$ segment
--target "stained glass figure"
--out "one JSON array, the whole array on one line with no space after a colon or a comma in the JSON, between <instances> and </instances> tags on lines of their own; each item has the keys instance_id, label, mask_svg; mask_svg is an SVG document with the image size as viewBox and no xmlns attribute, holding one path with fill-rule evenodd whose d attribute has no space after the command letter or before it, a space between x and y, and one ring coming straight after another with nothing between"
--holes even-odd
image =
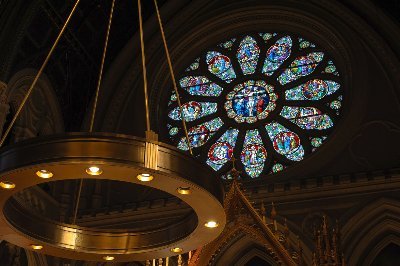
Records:
<instances>
[{"instance_id":1,"label":"stained glass figure","mask_svg":"<svg viewBox=\"0 0 400 266\"><path fill-rule=\"evenodd\" d=\"M289 120L297 125L302 128L308 130L313 129L322 130L327 129L333 126L333 123L331 119L327 114L323 114L320 110L314 107L294 107L284 106L280 114L283 117Z\"/></svg>"},{"instance_id":2,"label":"stained glass figure","mask_svg":"<svg viewBox=\"0 0 400 266\"><path fill-rule=\"evenodd\" d=\"M304 149L300 142L300 139L298 135L276 122L273 122L266 125L265 127L269 137L271 140L275 151L291 160L295 161L299 161L303 159L304 153Z\"/></svg>"},{"instance_id":3,"label":"stained glass figure","mask_svg":"<svg viewBox=\"0 0 400 266\"><path fill-rule=\"evenodd\" d=\"M239 130L237 129L228 129L211 147L208 152L207 164L217 171L227 162L232 159L233 150L235 146Z\"/></svg>"},{"instance_id":4,"label":"stained glass figure","mask_svg":"<svg viewBox=\"0 0 400 266\"><path fill-rule=\"evenodd\" d=\"M229 160L236 154L240 157L236 166L243 169L242 178L254 178L287 170L290 165L302 160L323 145L336 121L340 118L340 112L344 103L343 85L336 65L332 58L310 40L293 34L264 32L237 36L217 43L214 48L209 49L196 56L185 69L179 79L179 96L182 103L182 115L178 105L177 96L173 90L167 101L168 108L164 111L167 118L167 131L179 149L187 151L188 147L184 130L179 120L184 119L188 124L189 141L195 157L204 161L224 179L231 179L232 175L226 172Z\"/></svg>"},{"instance_id":5,"label":"stained glass figure","mask_svg":"<svg viewBox=\"0 0 400 266\"><path fill-rule=\"evenodd\" d=\"M289 66L278 78L279 84L284 85L298 79L299 78L311 74L322 60L323 60L324 54L323 52L313 52L305 56L301 56L296 58Z\"/></svg>"},{"instance_id":6,"label":"stained glass figure","mask_svg":"<svg viewBox=\"0 0 400 266\"><path fill-rule=\"evenodd\" d=\"M255 39L249 36L246 36L241 42L239 46L239 48L237 52L237 58L242 70L244 75L250 74L254 73L256 68L260 52L260 50Z\"/></svg>"},{"instance_id":7,"label":"stained glass figure","mask_svg":"<svg viewBox=\"0 0 400 266\"><path fill-rule=\"evenodd\" d=\"M243 164L246 172L249 176L253 178L258 176L263 170L264 166L267 156L267 152L263 144L258 130L257 129L253 130L248 130L246 133L241 154L241 161Z\"/></svg>"},{"instance_id":8,"label":"stained glass figure","mask_svg":"<svg viewBox=\"0 0 400 266\"><path fill-rule=\"evenodd\" d=\"M236 122L240 123L244 122L253 123L258 120L265 119L271 111L275 109L276 105L276 101L278 97L272 86L263 81L256 81L250 80L243 83L237 84L231 92L227 94L226 101L224 106L227 112L228 117L234 118Z\"/></svg>"},{"instance_id":9,"label":"stained glass figure","mask_svg":"<svg viewBox=\"0 0 400 266\"><path fill-rule=\"evenodd\" d=\"M292 89L286 90L285 95L286 100L319 100L326 96L326 95L330 95L336 92L340 88L340 84L334 81L317 79L312 79L305 83Z\"/></svg>"},{"instance_id":10,"label":"stained glass figure","mask_svg":"<svg viewBox=\"0 0 400 266\"><path fill-rule=\"evenodd\" d=\"M210 72L226 82L229 83L236 77L235 71L234 71L232 66L231 61L227 56L221 54L221 53L214 51L210 52L208 52L206 56L206 60L208 65L208 69Z\"/></svg>"},{"instance_id":11,"label":"stained glass figure","mask_svg":"<svg viewBox=\"0 0 400 266\"><path fill-rule=\"evenodd\" d=\"M201 146L205 144L209 139L210 137L214 135L217 130L223 125L223 122L219 117L212 120L193 127L188 130L188 134L190 143L192 148L196 148ZM182 137L179 143L178 144L178 148L184 150L188 150L189 148L185 137Z\"/></svg>"},{"instance_id":12,"label":"stained glass figure","mask_svg":"<svg viewBox=\"0 0 400 266\"><path fill-rule=\"evenodd\" d=\"M217 103L205 102L190 101L190 102L185 103L182 105L182 109L184 116L185 120L189 122L214 113L217 111ZM180 110L179 106L171 110L168 115L171 119L176 120L181 120L182 118L180 114Z\"/></svg>"},{"instance_id":13,"label":"stained glass figure","mask_svg":"<svg viewBox=\"0 0 400 266\"><path fill-rule=\"evenodd\" d=\"M184 89L190 94L192 95L207 96L219 96L223 90L223 88L216 84L210 81L207 77L201 76L186 76L180 80L180 86Z\"/></svg>"},{"instance_id":14,"label":"stained glass figure","mask_svg":"<svg viewBox=\"0 0 400 266\"><path fill-rule=\"evenodd\" d=\"M289 35L284 37L280 38L277 42L268 49L262 72L268 76L272 75L276 69L278 69L280 66L290 55L291 54L292 40Z\"/></svg>"}]
</instances>

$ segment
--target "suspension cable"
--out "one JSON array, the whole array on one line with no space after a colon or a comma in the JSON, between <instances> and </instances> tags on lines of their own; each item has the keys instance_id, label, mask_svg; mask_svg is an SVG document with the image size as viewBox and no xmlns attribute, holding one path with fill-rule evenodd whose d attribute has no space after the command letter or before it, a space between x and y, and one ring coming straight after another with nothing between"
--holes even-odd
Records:
<instances>
[{"instance_id":1,"label":"suspension cable","mask_svg":"<svg viewBox=\"0 0 400 266\"><path fill-rule=\"evenodd\" d=\"M177 101L179 108L183 126L187 143L190 153L191 154L193 155L192 149L190 141L186 123L184 115L179 93L177 87L174 71L173 69L170 55L166 40L164 31L160 14L158 6L157 0L154 0L154 4L156 9L157 17L160 29L164 47L167 59L169 69L175 93L177 97Z\"/></svg>"},{"instance_id":2,"label":"suspension cable","mask_svg":"<svg viewBox=\"0 0 400 266\"><path fill-rule=\"evenodd\" d=\"M27 101L30 96L40 77L51 57L61 38L71 19L80 1L81 0L77 0L72 9L68 17L60 31L56 39L51 48L44 61L36 75L32 83L22 101L13 118L7 128L7 129L2 137L0 141L0 148L3 145L10 132L16 121Z\"/></svg>"}]
</instances>

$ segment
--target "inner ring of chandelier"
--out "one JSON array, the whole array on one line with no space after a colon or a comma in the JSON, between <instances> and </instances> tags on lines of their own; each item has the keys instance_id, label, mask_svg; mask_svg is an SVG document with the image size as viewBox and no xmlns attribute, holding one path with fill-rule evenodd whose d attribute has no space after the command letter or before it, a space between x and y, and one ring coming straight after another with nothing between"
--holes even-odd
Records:
<instances>
[{"instance_id":1,"label":"inner ring of chandelier","mask_svg":"<svg viewBox=\"0 0 400 266\"><path fill-rule=\"evenodd\" d=\"M245 122L249 123L253 123L259 120L265 119L269 114L272 111L276 108L276 100L278 99L278 95L274 91L274 87L262 80L255 81L253 80L248 80L235 86L232 91L227 94L226 99L227 99L224 106L227 113L228 117L233 118L236 122L241 123Z\"/></svg>"}]
</instances>

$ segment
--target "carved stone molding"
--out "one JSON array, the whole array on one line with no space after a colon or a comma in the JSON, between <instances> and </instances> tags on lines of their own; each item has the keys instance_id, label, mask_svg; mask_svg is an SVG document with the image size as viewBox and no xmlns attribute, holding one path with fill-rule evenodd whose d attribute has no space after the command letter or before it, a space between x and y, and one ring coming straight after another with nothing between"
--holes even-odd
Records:
<instances>
[{"instance_id":1,"label":"carved stone molding","mask_svg":"<svg viewBox=\"0 0 400 266\"><path fill-rule=\"evenodd\" d=\"M393 239L392 235L397 237L395 239L398 243L400 232L400 204L398 200L382 198L369 204L352 216L343 227L341 232L343 237L342 243L349 265L370 265L363 260L367 258L371 261L375 258L369 252L374 251L376 255L383 248L380 244Z\"/></svg>"},{"instance_id":2,"label":"carved stone molding","mask_svg":"<svg viewBox=\"0 0 400 266\"><path fill-rule=\"evenodd\" d=\"M40 135L46 135L64 132L63 120L57 98L49 80L47 79L45 75L42 75L22 111L16 121L12 134L12 141L18 142L17 141ZM25 69L15 74L8 83L7 96L7 101L10 106L10 111L13 116L19 107L24 97L36 74L36 70L32 69Z\"/></svg>"},{"instance_id":3,"label":"carved stone molding","mask_svg":"<svg viewBox=\"0 0 400 266\"><path fill-rule=\"evenodd\" d=\"M7 116L9 112L9 105L7 102L7 85L3 82L0 81L0 138L2 135L3 129L5 122Z\"/></svg>"}]
</instances>

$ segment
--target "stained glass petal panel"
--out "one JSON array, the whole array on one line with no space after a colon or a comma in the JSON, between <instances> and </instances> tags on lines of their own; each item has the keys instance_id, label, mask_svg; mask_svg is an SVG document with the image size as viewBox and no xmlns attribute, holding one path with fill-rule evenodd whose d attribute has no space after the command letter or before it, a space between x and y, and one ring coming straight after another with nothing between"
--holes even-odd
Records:
<instances>
[{"instance_id":1,"label":"stained glass petal panel","mask_svg":"<svg viewBox=\"0 0 400 266\"><path fill-rule=\"evenodd\" d=\"M291 55L292 40L289 35L284 37L280 38L277 42L268 49L267 54L262 71L262 73L266 74L267 76L271 76L274 72L274 71L280 67L280 65Z\"/></svg>"},{"instance_id":2,"label":"stained glass petal panel","mask_svg":"<svg viewBox=\"0 0 400 266\"><path fill-rule=\"evenodd\" d=\"M236 76L235 72L232 66L232 64L230 58L218 52L214 51L209 51L206 56L206 60L208 65L208 70L213 74L228 83L230 83Z\"/></svg>"},{"instance_id":3,"label":"stained glass petal panel","mask_svg":"<svg viewBox=\"0 0 400 266\"><path fill-rule=\"evenodd\" d=\"M199 147L203 145L208 141L210 137L214 135L217 130L223 125L222 119L218 117L212 120L193 127L188 130L189 139L191 146L191 147L195 148ZM187 143L186 138L184 137L183 136L178 144L178 148L182 150L187 150L189 149Z\"/></svg>"},{"instance_id":4,"label":"stained glass petal panel","mask_svg":"<svg viewBox=\"0 0 400 266\"><path fill-rule=\"evenodd\" d=\"M319 100L328 95L330 95L337 91L341 85L334 81L317 79L313 79L303 84L291 89L289 89L285 92L285 96L286 100Z\"/></svg>"},{"instance_id":5,"label":"stained glass petal panel","mask_svg":"<svg viewBox=\"0 0 400 266\"><path fill-rule=\"evenodd\" d=\"M200 118L211 114L216 112L217 110L217 103L205 102L201 102L192 101L185 103L182 105L182 109L184 114L184 117L187 122L193 121ZM170 111L168 115L171 119L176 120L181 120L180 110L179 107L177 107Z\"/></svg>"},{"instance_id":6,"label":"stained glass petal panel","mask_svg":"<svg viewBox=\"0 0 400 266\"><path fill-rule=\"evenodd\" d=\"M251 74L255 73L260 52L260 50L255 39L249 36L246 36L241 42L239 46L239 48L236 55L241 68L244 75Z\"/></svg>"},{"instance_id":7,"label":"stained glass petal panel","mask_svg":"<svg viewBox=\"0 0 400 266\"><path fill-rule=\"evenodd\" d=\"M303 129L312 130L310 129L322 130L327 129L333 126L333 122L331 118L327 114L323 114L320 110L314 107L296 107L284 106L281 111L280 115L294 123L298 126Z\"/></svg>"},{"instance_id":8,"label":"stained glass petal panel","mask_svg":"<svg viewBox=\"0 0 400 266\"><path fill-rule=\"evenodd\" d=\"M241 154L241 162L243 163L246 173L253 178L258 177L263 170L264 166L267 156L267 152L262 142L262 140L258 130L254 129L255 130L248 130L246 133L242 151Z\"/></svg>"},{"instance_id":9,"label":"stained glass petal panel","mask_svg":"<svg viewBox=\"0 0 400 266\"><path fill-rule=\"evenodd\" d=\"M303 159L304 155L304 149L301 144L299 136L294 132L291 131L277 122L271 122L273 123L268 123L265 127L269 137L272 141L274 150L280 154L293 161L299 161Z\"/></svg>"},{"instance_id":10,"label":"stained glass petal panel","mask_svg":"<svg viewBox=\"0 0 400 266\"><path fill-rule=\"evenodd\" d=\"M322 60L324 56L324 52L313 52L305 56L301 56L296 58L282 74L278 77L278 81L279 81L281 85L284 85L298 79L299 78L311 74Z\"/></svg>"},{"instance_id":11,"label":"stained glass petal panel","mask_svg":"<svg viewBox=\"0 0 400 266\"><path fill-rule=\"evenodd\" d=\"M180 80L180 86L188 92L188 93L192 95L207 96L217 97L218 96L222 93L223 89L223 88L216 84L211 82L207 77L203 76L186 76Z\"/></svg>"},{"instance_id":12,"label":"stained glass petal panel","mask_svg":"<svg viewBox=\"0 0 400 266\"><path fill-rule=\"evenodd\" d=\"M219 170L222 166L232 158L233 150L235 146L239 130L230 128L226 131L210 148L208 152L207 164L212 167L215 171Z\"/></svg>"}]
</instances>

